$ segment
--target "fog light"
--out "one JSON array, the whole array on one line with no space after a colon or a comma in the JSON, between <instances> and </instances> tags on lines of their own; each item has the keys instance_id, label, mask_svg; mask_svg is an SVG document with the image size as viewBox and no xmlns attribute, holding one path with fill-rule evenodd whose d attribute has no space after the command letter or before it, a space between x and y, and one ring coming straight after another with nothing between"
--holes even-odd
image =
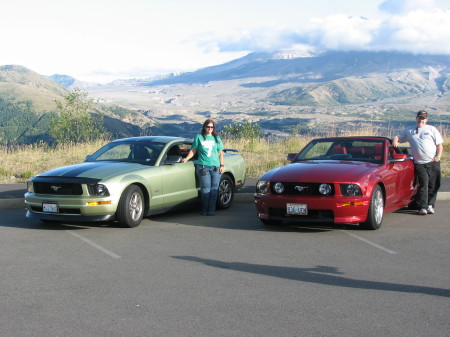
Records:
<instances>
[{"instance_id":1,"label":"fog light","mask_svg":"<svg viewBox=\"0 0 450 337\"><path fill-rule=\"evenodd\" d=\"M319 192L323 195L327 195L331 193L332 188L331 188L330 184L321 184L319 188Z\"/></svg>"},{"instance_id":2,"label":"fog light","mask_svg":"<svg viewBox=\"0 0 450 337\"><path fill-rule=\"evenodd\" d=\"M280 194L284 192L284 185L280 182L278 182L274 184L273 188L276 193Z\"/></svg>"}]
</instances>

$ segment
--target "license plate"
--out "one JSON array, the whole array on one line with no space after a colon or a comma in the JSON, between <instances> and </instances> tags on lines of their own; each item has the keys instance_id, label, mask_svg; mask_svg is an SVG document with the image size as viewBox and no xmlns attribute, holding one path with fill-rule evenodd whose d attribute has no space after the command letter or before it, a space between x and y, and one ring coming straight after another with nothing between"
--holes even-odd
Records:
<instances>
[{"instance_id":1,"label":"license plate","mask_svg":"<svg viewBox=\"0 0 450 337\"><path fill-rule=\"evenodd\" d=\"M307 204L287 204L287 214L294 215L307 215L308 213L308 211Z\"/></svg>"},{"instance_id":2,"label":"license plate","mask_svg":"<svg viewBox=\"0 0 450 337\"><path fill-rule=\"evenodd\" d=\"M52 213L57 213L58 211L58 204L54 203L44 203L42 204L43 208L43 212Z\"/></svg>"}]
</instances>

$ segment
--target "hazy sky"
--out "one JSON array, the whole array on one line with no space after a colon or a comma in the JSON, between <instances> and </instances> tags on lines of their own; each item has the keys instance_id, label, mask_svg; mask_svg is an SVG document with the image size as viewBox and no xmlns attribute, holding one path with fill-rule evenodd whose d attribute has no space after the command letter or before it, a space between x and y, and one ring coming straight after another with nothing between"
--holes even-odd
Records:
<instances>
[{"instance_id":1,"label":"hazy sky","mask_svg":"<svg viewBox=\"0 0 450 337\"><path fill-rule=\"evenodd\" d=\"M43 75L66 74L85 81L105 82L120 78L139 78L176 71L190 71L200 68L223 63L255 51L269 51L294 48L309 50L395 50L422 53L450 54L450 0L70 0L3 0L0 4L0 65L15 64L24 66Z\"/></svg>"}]
</instances>

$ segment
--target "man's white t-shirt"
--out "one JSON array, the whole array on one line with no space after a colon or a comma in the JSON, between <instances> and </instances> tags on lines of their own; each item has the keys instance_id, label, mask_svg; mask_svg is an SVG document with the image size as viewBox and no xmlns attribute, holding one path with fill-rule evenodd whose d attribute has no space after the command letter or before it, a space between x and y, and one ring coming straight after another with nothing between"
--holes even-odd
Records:
<instances>
[{"instance_id":1,"label":"man's white t-shirt","mask_svg":"<svg viewBox=\"0 0 450 337\"><path fill-rule=\"evenodd\" d=\"M419 164L423 164L427 163L432 162L436 154L436 149L437 145L442 144L443 140L438 130L433 126L429 125L425 125L424 127L419 128L415 126L406 128L404 129L397 135L400 143L409 142L411 147L412 154L415 162Z\"/></svg>"}]
</instances>

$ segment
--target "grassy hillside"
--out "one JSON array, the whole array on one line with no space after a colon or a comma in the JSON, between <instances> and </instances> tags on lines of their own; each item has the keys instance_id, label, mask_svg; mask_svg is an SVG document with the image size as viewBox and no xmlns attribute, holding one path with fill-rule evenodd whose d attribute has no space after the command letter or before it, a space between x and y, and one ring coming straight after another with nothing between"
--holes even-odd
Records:
<instances>
[{"instance_id":1,"label":"grassy hillside","mask_svg":"<svg viewBox=\"0 0 450 337\"><path fill-rule=\"evenodd\" d=\"M24 67L15 65L0 66L0 143L10 143L29 144L42 141L47 142L52 140L48 133L51 120L56 117L58 112L55 101L63 101L64 97L68 95L69 91L46 77L40 75ZM151 119L140 113L116 105L95 103L92 113L104 115L104 122L105 128L112 136L117 138L133 136L137 136L143 133L142 126L154 125Z\"/></svg>"},{"instance_id":2,"label":"grassy hillside","mask_svg":"<svg viewBox=\"0 0 450 337\"><path fill-rule=\"evenodd\" d=\"M15 65L0 66L0 98L11 103L15 103L27 101L31 101L35 113L39 116L47 112L56 111L55 99L62 99L63 96L67 95L68 91L59 85L48 79L24 67Z\"/></svg>"}]
</instances>

